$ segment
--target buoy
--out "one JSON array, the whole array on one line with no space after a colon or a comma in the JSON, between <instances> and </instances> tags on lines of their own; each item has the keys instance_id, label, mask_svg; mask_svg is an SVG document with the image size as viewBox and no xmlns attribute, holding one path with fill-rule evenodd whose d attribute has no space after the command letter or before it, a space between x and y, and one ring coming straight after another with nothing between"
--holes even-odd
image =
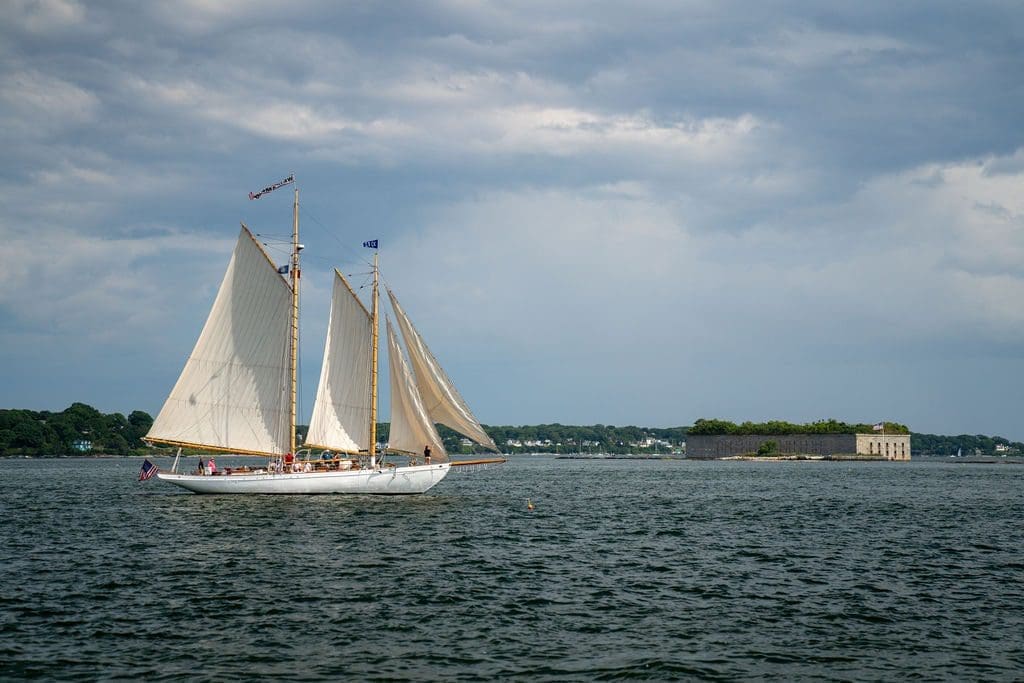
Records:
<instances>
[{"instance_id":1,"label":"buoy","mask_svg":"<svg viewBox=\"0 0 1024 683\"><path fill-rule=\"evenodd\" d=\"M527 502L527 509L529 510L533 510L535 506L534 505L528 497Z\"/></svg>"}]
</instances>

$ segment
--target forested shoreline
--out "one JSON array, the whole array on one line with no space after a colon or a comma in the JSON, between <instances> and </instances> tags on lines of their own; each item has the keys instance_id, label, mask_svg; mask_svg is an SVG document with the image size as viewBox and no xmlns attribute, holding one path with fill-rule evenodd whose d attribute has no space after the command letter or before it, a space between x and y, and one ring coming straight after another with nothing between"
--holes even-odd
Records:
<instances>
[{"instance_id":1,"label":"forested shoreline","mask_svg":"<svg viewBox=\"0 0 1024 683\"><path fill-rule=\"evenodd\" d=\"M558 424L483 426L504 453L609 454L644 453L681 453L688 434L750 434L851 433L871 430L871 426L827 420L801 425L780 421L735 424L724 420L700 419L693 426L664 428L603 425L578 426ZM77 402L60 412L0 408L0 456L59 456L150 455L168 452L168 447L149 447L141 441L154 419L145 411L106 414L87 404ZM904 424L885 422L886 433L910 433L913 455L1012 455L1024 453L1024 444L997 436L975 435L946 436L911 432ZM444 426L438 426L447 451L454 454L481 453L480 448ZM387 441L389 425L381 422L378 426L378 438L382 443ZM300 444L305 436L305 425L297 429Z\"/></svg>"}]
</instances>

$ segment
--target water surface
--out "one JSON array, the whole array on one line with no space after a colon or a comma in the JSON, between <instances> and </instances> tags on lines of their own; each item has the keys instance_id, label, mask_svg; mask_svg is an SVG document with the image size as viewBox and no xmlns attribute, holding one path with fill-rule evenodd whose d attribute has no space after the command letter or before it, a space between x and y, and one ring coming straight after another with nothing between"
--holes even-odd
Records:
<instances>
[{"instance_id":1,"label":"water surface","mask_svg":"<svg viewBox=\"0 0 1024 683\"><path fill-rule=\"evenodd\" d=\"M1024 467L926 462L894 463L607 461L517 457L505 466L455 472L425 496L387 498L328 496L196 496L157 482L136 483L139 458L0 460L0 635L0 678L137 679L436 680L790 679L795 680L1024 680Z\"/></svg>"}]
</instances>

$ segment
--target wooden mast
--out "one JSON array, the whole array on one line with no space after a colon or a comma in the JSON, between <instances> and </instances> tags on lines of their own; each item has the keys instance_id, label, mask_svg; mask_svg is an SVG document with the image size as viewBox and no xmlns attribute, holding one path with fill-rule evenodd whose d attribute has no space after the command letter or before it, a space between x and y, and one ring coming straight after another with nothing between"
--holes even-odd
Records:
<instances>
[{"instance_id":1,"label":"wooden mast","mask_svg":"<svg viewBox=\"0 0 1024 683\"><path fill-rule=\"evenodd\" d=\"M299 273L299 221L298 217L299 205L299 191L296 184L294 190L293 219L293 248L290 267L290 277L292 293L291 332L291 353L290 363L291 379L290 402L290 453L294 454L296 450L297 377L298 331Z\"/></svg>"},{"instance_id":2,"label":"wooden mast","mask_svg":"<svg viewBox=\"0 0 1024 683\"><path fill-rule=\"evenodd\" d=\"M378 373L379 311L378 307L379 291L378 254L375 250L374 258L371 318L372 322L372 357L371 380L370 429L370 437L369 450L371 466L376 466L376 444Z\"/></svg>"}]
</instances>

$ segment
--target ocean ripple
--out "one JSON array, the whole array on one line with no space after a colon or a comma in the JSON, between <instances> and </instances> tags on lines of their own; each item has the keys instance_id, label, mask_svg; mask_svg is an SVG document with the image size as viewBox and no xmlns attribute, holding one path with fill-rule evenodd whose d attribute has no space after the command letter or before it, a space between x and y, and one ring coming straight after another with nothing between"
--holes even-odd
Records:
<instances>
[{"instance_id":1,"label":"ocean ripple","mask_svg":"<svg viewBox=\"0 0 1024 683\"><path fill-rule=\"evenodd\" d=\"M381 679L474 681L500 678L561 681L786 679L791 680L1021 680L1024 676L1024 468L960 465L923 461L907 463L784 463L560 460L521 457L502 467L452 475L424 497L197 497L160 484L135 482L140 462L134 458L0 460L0 511L5 519L0 554L0 679L303 680Z\"/></svg>"}]
</instances>

